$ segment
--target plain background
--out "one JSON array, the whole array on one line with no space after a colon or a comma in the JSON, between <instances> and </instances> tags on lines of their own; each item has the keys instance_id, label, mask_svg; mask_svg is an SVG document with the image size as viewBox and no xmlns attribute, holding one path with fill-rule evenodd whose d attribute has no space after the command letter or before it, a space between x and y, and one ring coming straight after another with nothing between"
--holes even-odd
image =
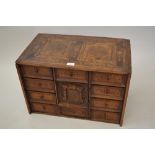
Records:
<instances>
[{"instance_id":1,"label":"plain background","mask_svg":"<svg viewBox=\"0 0 155 155\"><path fill-rule=\"evenodd\" d=\"M155 27L0 27L0 128L155 128ZM131 40L132 60L132 73L131 82L130 86L128 99L126 108L124 120L123 127L119 127L119 125L76 119L52 116L37 114L28 114L26 106L19 81L16 70L15 65L15 61L28 44L30 43L37 33L45 33L68 34L86 35L97 36L115 37L122 38L126 38Z\"/></svg>"}]
</instances>

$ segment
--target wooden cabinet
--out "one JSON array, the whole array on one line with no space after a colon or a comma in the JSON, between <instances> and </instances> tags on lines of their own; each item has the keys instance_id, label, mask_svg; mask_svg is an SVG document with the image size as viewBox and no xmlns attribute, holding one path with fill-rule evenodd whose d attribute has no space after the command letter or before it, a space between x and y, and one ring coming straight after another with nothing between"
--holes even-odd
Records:
<instances>
[{"instance_id":1,"label":"wooden cabinet","mask_svg":"<svg viewBox=\"0 0 155 155\"><path fill-rule=\"evenodd\" d=\"M131 74L131 60L130 41L126 39L109 38L99 37L78 36L43 34L38 34L17 60L16 65L19 77L25 98L25 99L29 113L38 113L79 118L97 121L100 121L112 123L116 123L122 125L128 93Z\"/></svg>"}]
</instances>

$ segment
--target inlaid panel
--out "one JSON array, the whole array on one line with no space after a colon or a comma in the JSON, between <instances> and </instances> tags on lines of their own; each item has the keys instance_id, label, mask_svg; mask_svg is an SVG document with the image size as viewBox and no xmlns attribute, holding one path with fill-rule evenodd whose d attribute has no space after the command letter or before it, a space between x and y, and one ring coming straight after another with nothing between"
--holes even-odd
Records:
<instances>
[{"instance_id":1,"label":"inlaid panel","mask_svg":"<svg viewBox=\"0 0 155 155\"><path fill-rule=\"evenodd\" d=\"M88 86L85 84L70 83L58 82L57 84L58 90L59 94L58 92L58 99L60 104L64 103L75 104L83 106L87 106L88 102Z\"/></svg>"}]
</instances>

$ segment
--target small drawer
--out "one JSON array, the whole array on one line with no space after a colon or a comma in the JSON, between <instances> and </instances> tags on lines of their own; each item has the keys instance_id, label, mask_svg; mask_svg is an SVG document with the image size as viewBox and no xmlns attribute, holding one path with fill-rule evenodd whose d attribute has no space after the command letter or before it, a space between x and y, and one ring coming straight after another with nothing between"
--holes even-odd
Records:
<instances>
[{"instance_id":1,"label":"small drawer","mask_svg":"<svg viewBox=\"0 0 155 155\"><path fill-rule=\"evenodd\" d=\"M31 108L32 112L38 112L51 114L58 115L59 113L59 109L56 105L52 105L37 103L31 103Z\"/></svg>"},{"instance_id":2,"label":"small drawer","mask_svg":"<svg viewBox=\"0 0 155 155\"><path fill-rule=\"evenodd\" d=\"M49 68L42 67L28 66L22 66L22 72L24 77L29 77L42 78L53 79L53 77L52 70Z\"/></svg>"},{"instance_id":3,"label":"small drawer","mask_svg":"<svg viewBox=\"0 0 155 155\"><path fill-rule=\"evenodd\" d=\"M92 72L91 81L91 82L95 84L95 83L98 84L104 84L102 85L107 84L117 86L125 86L126 80L125 75L114 74L104 73L96 72Z\"/></svg>"},{"instance_id":4,"label":"small drawer","mask_svg":"<svg viewBox=\"0 0 155 155\"><path fill-rule=\"evenodd\" d=\"M85 118L87 115L87 110L84 108L79 108L65 107L61 107L61 114L63 115L77 117L81 118Z\"/></svg>"},{"instance_id":5,"label":"small drawer","mask_svg":"<svg viewBox=\"0 0 155 155\"><path fill-rule=\"evenodd\" d=\"M107 122L115 123L119 123L120 119L120 113L111 112L107 112L100 110L91 110L91 119L93 120Z\"/></svg>"},{"instance_id":6,"label":"small drawer","mask_svg":"<svg viewBox=\"0 0 155 155\"><path fill-rule=\"evenodd\" d=\"M106 119L107 122L115 123L119 123L120 122L120 118L121 114L119 113L110 112L106 112L106 117L105 115Z\"/></svg>"},{"instance_id":7,"label":"small drawer","mask_svg":"<svg viewBox=\"0 0 155 155\"><path fill-rule=\"evenodd\" d=\"M122 106L122 102L118 100L103 99L97 98L91 98L90 104L92 108L102 108L106 110L107 110L118 111L116 112L121 111Z\"/></svg>"},{"instance_id":8,"label":"small drawer","mask_svg":"<svg viewBox=\"0 0 155 155\"><path fill-rule=\"evenodd\" d=\"M106 113L105 111L97 110L91 110L91 114L90 115L92 120L101 121L105 121L105 117Z\"/></svg>"},{"instance_id":9,"label":"small drawer","mask_svg":"<svg viewBox=\"0 0 155 155\"><path fill-rule=\"evenodd\" d=\"M28 91L28 95L30 100L30 102L34 102L45 103L52 104L56 104L56 95L51 93L38 92Z\"/></svg>"},{"instance_id":10,"label":"small drawer","mask_svg":"<svg viewBox=\"0 0 155 155\"><path fill-rule=\"evenodd\" d=\"M38 79L24 78L25 85L27 90L39 91L48 92L56 92L53 90L55 90L54 86L54 82L50 80L44 80Z\"/></svg>"},{"instance_id":11,"label":"small drawer","mask_svg":"<svg viewBox=\"0 0 155 155\"><path fill-rule=\"evenodd\" d=\"M75 83L76 81L79 82L83 82L87 83L88 81L88 76L87 72L83 71L76 70L62 69L56 69L56 79L59 80L71 81L72 79Z\"/></svg>"},{"instance_id":12,"label":"small drawer","mask_svg":"<svg viewBox=\"0 0 155 155\"><path fill-rule=\"evenodd\" d=\"M92 85L91 88L91 95L92 97L96 97L110 99L122 100L124 95L124 88L116 87L102 86L96 85Z\"/></svg>"}]
</instances>

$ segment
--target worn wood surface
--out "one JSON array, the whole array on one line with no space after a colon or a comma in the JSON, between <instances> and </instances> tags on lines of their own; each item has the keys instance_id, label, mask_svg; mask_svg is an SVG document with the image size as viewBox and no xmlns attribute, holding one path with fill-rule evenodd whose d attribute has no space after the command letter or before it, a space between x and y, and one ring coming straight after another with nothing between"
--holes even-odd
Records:
<instances>
[{"instance_id":1,"label":"worn wood surface","mask_svg":"<svg viewBox=\"0 0 155 155\"><path fill-rule=\"evenodd\" d=\"M35 38L22 54L17 61L17 63L28 65L41 66L60 68L70 68L78 70L96 71L122 74L131 73L131 58L130 45L130 41L126 39L120 39L100 37L77 36L63 35L42 34L38 34ZM74 66L69 66L65 65L69 62L74 63Z\"/></svg>"},{"instance_id":2,"label":"worn wood surface","mask_svg":"<svg viewBox=\"0 0 155 155\"><path fill-rule=\"evenodd\" d=\"M122 39L99 37L77 36L54 35L50 34L38 34L17 60L16 65L19 77L24 94L29 113L40 113L61 116L66 116L112 123L116 123L122 125L129 88L129 83L131 76L131 58L130 41L126 39Z\"/></svg>"}]
</instances>

